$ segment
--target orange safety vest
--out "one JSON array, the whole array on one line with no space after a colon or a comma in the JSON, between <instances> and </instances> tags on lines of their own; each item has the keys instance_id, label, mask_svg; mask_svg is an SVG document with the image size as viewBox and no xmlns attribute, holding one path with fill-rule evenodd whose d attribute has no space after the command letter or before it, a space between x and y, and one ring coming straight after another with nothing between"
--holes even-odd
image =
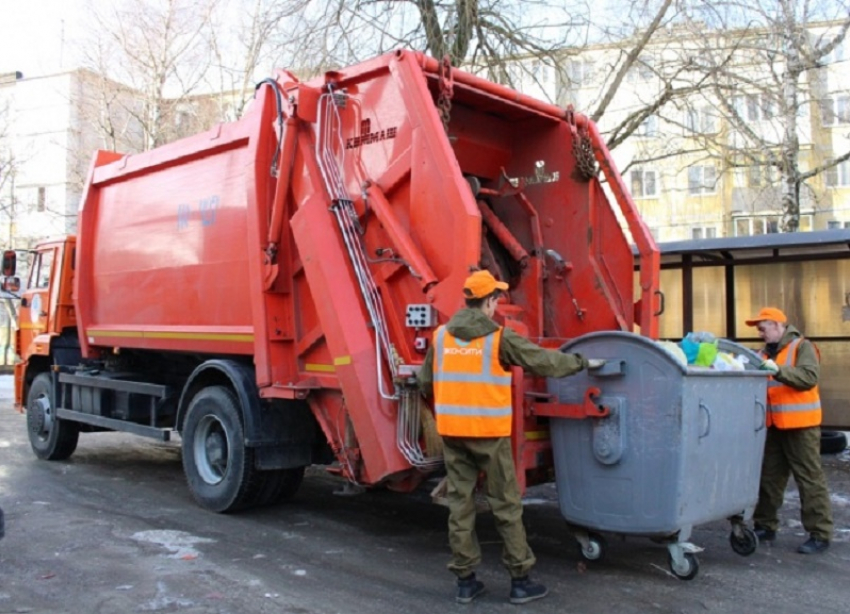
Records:
<instances>
[{"instance_id":1,"label":"orange safety vest","mask_svg":"<svg viewBox=\"0 0 850 614\"><path fill-rule=\"evenodd\" d=\"M457 338L448 333L445 326L441 326L434 332L434 368L433 373L435 408L437 431L442 436L478 438L510 436L512 427L511 373L499 363L499 351L502 332L501 328L491 334L468 341Z\"/></svg>"},{"instance_id":2,"label":"orange safety vest","mask_svg":"<svg viewBox=\"0 0 850 614\"><path fill-rule=\"evenodd\" d=\"M798 390L775 380L772 376L768 384L767 396L768 400L768 410L766 424L781 429L796 429L817 426L821 424L822 414L818 385L808 390ZM778 353L775 362L780 366L792 366L796 365L797 347L803 338L796 338ZM763 350L762 355L767 358Z\"/></svg>"}]
</instances>

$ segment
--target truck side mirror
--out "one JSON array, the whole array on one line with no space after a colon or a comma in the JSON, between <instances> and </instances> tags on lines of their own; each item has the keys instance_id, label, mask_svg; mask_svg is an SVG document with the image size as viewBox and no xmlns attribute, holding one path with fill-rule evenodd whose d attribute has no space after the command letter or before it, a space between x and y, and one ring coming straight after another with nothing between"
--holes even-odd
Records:
<instances>
[{"instance_id":1,"label":"truck side mirror","mask_svg":"<svg viewBox=\"0 0 850 614\"><path fill-rule=\"evenodd\" d=\"M19 277L15 276L11 276L7 277L3 277L2 281L0 281L0 290L11 293L16 293L20 291L21 286L21 282Z\"/></svg>"},{"instance_id":2,"label":"truck side mirror","mask_svg":"<svg viewBox=\"0 0 850 614\"><path fill-rule=\"evenodd\" d=\"M15 275L16 271L16 254L15 250L6 250L3 252L2 265L2 275L5 277L11 277Z\"/></svg>"}]
</instances>

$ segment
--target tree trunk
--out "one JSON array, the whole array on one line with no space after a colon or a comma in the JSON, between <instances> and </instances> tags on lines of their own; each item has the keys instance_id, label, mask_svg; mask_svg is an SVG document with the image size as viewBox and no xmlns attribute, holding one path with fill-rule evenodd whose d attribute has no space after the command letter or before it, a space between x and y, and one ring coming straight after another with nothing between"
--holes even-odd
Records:
<instances>
[{"instance_id":1,"label":"tree trunk","mask_svg":"<svg viewBox=\"0 0 850 614\"><path fill-rule=\"evenodd\" d=\"M799 159L799 141L797 133L797 120L799 89L799 80L802 73L802 66L797 47L792 41L788 46L787 57L787 64L784 76L784 88L783 111L785 116L784 137L782 147L782 158L780 162L782 175L782 192L781 203L782 211L781 232L796 232L799 227L800 206L799 197L800 176L798 163Z\"/></svg>"}]
</instances>

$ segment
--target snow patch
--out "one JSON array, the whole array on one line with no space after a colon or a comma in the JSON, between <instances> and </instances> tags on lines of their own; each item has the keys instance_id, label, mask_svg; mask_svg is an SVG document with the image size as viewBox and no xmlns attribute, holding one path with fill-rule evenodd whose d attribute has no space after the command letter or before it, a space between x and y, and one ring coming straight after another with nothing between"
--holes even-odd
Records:
<instances>
[{"instance_id":1,"label":"snow patch","mask_svg":"<svg viewBox=\"0 0 850 614\"><path fill-rule=\"evenodd\" d=\"M157 544L165 548L171 552L168 558L173 558L180 559L188 557L197 557L200 553L193 547L195 544L210 543L214 543L216 540L195 536L185 532L172 530L152 530L139 532L132 535L133 539L142 542Z\"/></svg>"},{"instance_id":2,"label":"snow patch","mask_svg":"<svg viewBox=\"0 0 850 614\"><path fill-rule=\"evenodd\" d=\"M191 607L195 605L193 601L188 599L177 597L171 597L165 583L161 581L157 583L157 593L156 597L145 604L140 605L139 609L143 611L150 611L154 612L167 610L171 611L181 607Z\"/></svg>"},{"instance_id":3,"label":"snow patch","mask_svg":"<svg viewBox=\"0 0 850 614\"><path fill-rule=\"evenodd\" d=\"M832 504L838 506L845 507L850 506L850 497L833 492L830 495L830 499Z\"/></svg>"}]
</instances>

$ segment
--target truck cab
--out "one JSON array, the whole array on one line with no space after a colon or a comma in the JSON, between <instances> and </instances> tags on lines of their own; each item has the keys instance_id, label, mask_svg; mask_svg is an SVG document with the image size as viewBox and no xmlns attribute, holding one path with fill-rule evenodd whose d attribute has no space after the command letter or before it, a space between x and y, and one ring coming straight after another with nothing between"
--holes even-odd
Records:
<instances>
[{"instance_id":1,"label":"truck cab","mask_svg":"<svg viewBox=\"0 0 850 614\"><path fill-rule=\"evenodd\" d=\"M15 336L15 351L20 360L16 363L14 372L15 404L17 410L22 411L27 389L35 374L47 370L58 360L66 364L75 360L80 355L76 338L76 319L72 298L75 245L76 241L74 235L63 238L44 241L29 252L28 278L20 297L20 304L18 318L19 326ZM16 261L12 254L4 254L4 274L7 280L15 277Z\"/></svg>"}]
</instances>

